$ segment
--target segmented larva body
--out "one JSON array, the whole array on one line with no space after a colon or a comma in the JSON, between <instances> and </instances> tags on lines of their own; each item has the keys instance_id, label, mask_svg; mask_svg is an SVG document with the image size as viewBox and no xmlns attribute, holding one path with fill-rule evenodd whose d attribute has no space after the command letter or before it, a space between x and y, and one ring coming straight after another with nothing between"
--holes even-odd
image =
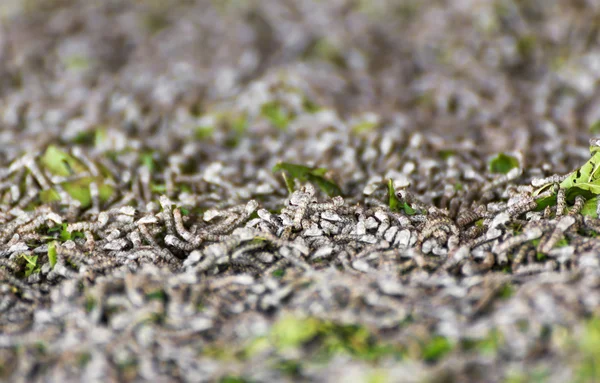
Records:
<instances>
[{"instance_id":1,"label":"segmented larva body","mask_svg":"<svg viewBox=\"0 0 600 383\"><path fill-rule=\"evenodd\" d=\"M575 201L572 207L569 212L569 215L578 215L581 211L585 203L585 197L584 197L580 195L576 196Z\"/></svg>"},{"instance_id":2,"label":"segmented larva body","mask_svg":"<svg viewBox=\"0 0 600 383\"><path fill-rule=\"evenodd\" d=\"M531 180L531 185L535 187L541 187L550 184L558 184L565 180L565 179L569 177L570 174L562 175L556 174L551 176L543 178L535 178Z\"/></svg>"},{"instance_id":3,"label":"segmented larva body","mask_svg":"<svg viewBox=\"0 0 600 383\"><path fill-rule=\"evenodd\" d=\"M574 217L569 215L569 216L562 217L556 225L555 229L553 230L548 238L546 242L540 242L539 250L543 253L548 253L564 235L565 231L571 227L576 221Z\"/></svg>"},{"instance_id":4,"label":"segmented larva body","mask_svg":"<svg viewBox=\"0 0 600 383\"><path fill-rule=\"evenodd\" d=\"M510 206L506 210L508 214L512 217L516 217L522 214L530 211L536 208L537 204L533 197L529 196L524 196L521 200Z\"/></svg>"},{"instance_id":5,"label":"segmented larva body","mask_svg":"<svg viewBox=\"0 0 600 383\"><path fill-rule=\"evenodd\" d=\"M556 215L558 217L563 216L566 208L566 194L565 190L561 188L562 189L559 189L557 194Z\"/></svg>"}]
</instances>

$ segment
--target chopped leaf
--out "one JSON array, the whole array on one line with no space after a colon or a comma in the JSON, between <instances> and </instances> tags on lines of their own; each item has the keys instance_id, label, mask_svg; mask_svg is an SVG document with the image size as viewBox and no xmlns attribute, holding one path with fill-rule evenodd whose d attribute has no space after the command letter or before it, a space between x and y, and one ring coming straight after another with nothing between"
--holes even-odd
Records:
<instances>
[{"instance_id":1,"label":"chopped leaf","mask_svg":"<svg viewBox=\"0 0 600 383\"><path fill-rule=\"evenodd\" d=\"M317 319L311 318L302 319L291 316L285 316L274 324L271 334L275 343L279 348L296 347L316 336L319 330L319 323Z\"/></svg>"},{"instance_id":2,"label":"chopped leaf","mask_svg":"<svg viewBox=\"0 0 600 383\"><path fill-rule=\"evenodd\" d=\"M77 134L73 140L73 143L83 145L91 145L94 143L96 132L92 130L88 130L86 131L82 131Z\"/></svg>"},{"instance_id":3,"label":"chopped leaf","mask_svg":"<svg viewBox=\"0 0 600 383\"><path fill-rule=\"evenodd\" d=\"M140 159L143 165L147 167L151 174L152 173L156 170L156 165L153 157L153 153L152 152L148 152L140 155Z\"/></svg>"},{"instance_id":4,"label":"chopped leaf","mask_svg":"<svg viewBox=\"0 0 600 383\"><path fill-rule=\"evenodd\" d=\"M511 297L514 293L514 289L512 285L508 283L504 284L498 291L498 297L502 299L507 299Z\"/></svg>"},{"instance_id":5,"label":"chopped leaf","mask_svg":"<svg viewBox=\"0 0 600 383\"><path fill-rule=\"evenodd\" d=\"M157 184L151 183L150 188L152 192L157 193L163 194L166 193L166 185L162 184Z\"/></svg>"},{"instance_id":6,"label":"chopped leaf","mask_svg":"<svg viewBox=\"0 0 600 383\"><path fill-rule=\"evenodd\" d=\"M361 133L370 131L377 127L377 122L365 121L352 126L352 132L356 134L360 134Z\"/></svg>"},{"instance_id":7,"label":"chopped leaf","mask_svg":"<svg viewBox=\"0 0 600 383\"><path fill-rule=\"evenodd\" d=\"M276 278L280 278L284 276L285 272L285 269L278 269L272 272L272 276Z\"/></svg>"},{"instance_id":8,"label":"chopped leaf","mask_svg":"<svg viewBox=\"0 0 600 383\"><path fill-rule=\"evenodd\" d=\"M491 160L489 165L490 167L490 172L494 173L498 173L507 174L511 169L519 167L519 163L518 159L512 156L507 155L503 153L499 153L498 155Z\"/></svg>"},{"instance_id":9,"label":"chopped leaf","mask_svg":"<svg viewBox=\"0 0 600 383\"><path fill-rule=\"evenodd\" d=\"M85 177L74 181L66 182L61 184L66 192L73 198L77 200L81 203L82 208L86 208L90 206L92 201L91 200L90 183L95 179L91 177ZM114 190L112 186L106 184L102 184L100 180L98 180L99 185L98 187L100 200L104 202L110 198L114 192Z\"/></svg>"},{"instance_id":10,"label":"chopped leaf","mask_svg":"<svg viewBox=\"0 0 600 383\"><path fill-rule=\"evenodd\" d=\"M416 210L411 207L408 203L399 199L396 194L393 184L393 180L389 178L388 183L389 205L391 210L398 213L401 209L404 213L408 215L412 215L416 214Z\"/></svg>"},{"instance_id":11,"label":"chopped leaf","mask_svg":"<svg viewBox=\"0 0 600 383\"><path fill-rule=\"evenodd\" d=\"M166 295L164 291L161 289L157 289L146 294L146 300L156 300L163 301L166 299Z\"/></svg>"},{"instance_id":12,"label":"chopped leaf","mask_svg":"<svg viewBox=\"0 0 600 383\"><path fill-rule=\"evenodd\" d=\"M44 154L41 158L41 163L48 171L54 175L66 177L84 170L83 166L74 158L67 153L59 149L55 145L50 145L46 150Z\"/></svg>"},{"instance_id":13,"label":"chopped leaf","mask_svg":"<svg viewBox=\"0 0 600 383\"><path fill-rule=\"evenodd\" d=\"M274 173L279 171L283 172L287 187L290 192L293 192L294 182L293 184L293 179L297 179L303 182L307 181L317 185L325 193L330 196L341 195L342 193L338 185L324 177L328 170L324 168L312 168L301 165L283 162L279 162L272 170ZM289 180L286 176L286 172L289 177Z\"/></svg>"},{"instance_id":14,"label":"chopped leaf","mask_svg":"<svg viewBox=\"0 0 600 383\"><path fill-rule=\"evenodd\" d=\"M429 362L433 362L438 360L442 358L446 354L452 350L453 346L447 338L439 336L435 336L423 347L422 354L424 360Z\"/></svg>"},{"instance_id":15,"label":"chopped leaf","mask_svg":"<svg viewBox=\"0 0 600 383\"><path fill-rule=\"evenodd\" d=\"M453 150L440 150L438 153L441 159L446 160L451 157L456 155L456 152Z\"/></svg>"},{"instance_id":16,"label":"chopped leaf","mask_svg":"<svg viewBox=\"0 0 600 383\"><path fill-rule=\"evenodd\" d=\"M21 254L22 258L26 260L26 266L25 277L28 277L35 272L36 272L37 262L38 256L34 256L34 255L29 256L24 254Z\"/></svg>"},{"instance_id":17,"label":"chopped leaf","mask_svg":"<svg viewBox=\"0 0 600 383\"><path fill-rule=\"evenodd\" d=\"M195 129L195 137L200 140L202 140L207 139L212 137L214 133L214 128L210 126L200 126Z\"/></svg>"},{"instance_id":18,"label":"chopped leaf","mask_svg":"<svg viewBox=\"0 0 600 383\"><path fill-rule=\"evenodd\" d=\"M40 195L40 201L43 203L51 203L56 201L60 201L61 199L57 191L53 189L48 189L40 192L39 197Z\"/></svg>"},{"instance_id":19,"label":"chopped leaf","mask_svg":"<svg viewBox=\"0 0 600 383\"><path fill-rule=\"evenodd\" d=\"M556 204L556 195L552 195L544 198L541 198L536 201L537 205L536 210L540 211L544 209L548 206L552 206Z\"/></svg>"},{"instance_id":20,"label":"chopped leaf","mask_svg":"<svg viewBox=\"0 0 600 383\"><path fill-rule=\"evenodd\" d=\"M56 243L55 241L48 243L48 253L49 263L53 269L57 261Z\"/></svg>"},{"instance_id":21,"label":"chopped leaf","mask_svg":"<svg viewBox=\"0 0 600 383\"><path fill-rule=\"evenodd\" d=\"M598 197L593 197L595 198L588 199L585 203L581 211L581 214L592 217L593 218L598 218L597 211L597 209Z\"/></svg>"},{"instance_id":22,"label":"chopped leaf","mask_svg":"<svg viewBox=\"0 0 600 383\"><path fill-rule=\"evenodd\" d=\"M570 174L570 176L560 183L560 187L568 190L568 196L572 198L577 195L584 194L582 191L588 191L594 194L600 194L600 170L600 152L596 151L593 155L592 158L577 170Z\"/></svg>"},{"instance_id":23,"label":"chopped leaf","mask_svg":"<svg viewBox=\"0 0 600 383\"><path fill-rule=\"evenodd\" d=\"M274 126L281 130L285 130L291 121L292 117L283 106L276 102L270 102L263 105L261 111L262 115L268 119Z\"/></svg>"},{"instance_id":24,"label":"chopped leaf","mask_svg":"<svg viewBox=\"0 0 600 383\"><path fill-rule=\"evenodd\" d=\"M84 237L83 233L79 232L70 232L67 230L68 224L66 223L62 223L64 224L58 225L53 227L48 230L48 234L59 233L59 237L58 238L63 242L74 239L75 238L82 238Z\"/></svg>"},{"instance_id":25,"label":"chopped leaf","mask_svg":"<svg viewBox=\"0 0 600 383\"><path fill-rule=\"evenodd\" d=\"M590 125L589 130L591 133L596 134L600 133L600 120L599 120Z\"/></svg>"}]
</instances>

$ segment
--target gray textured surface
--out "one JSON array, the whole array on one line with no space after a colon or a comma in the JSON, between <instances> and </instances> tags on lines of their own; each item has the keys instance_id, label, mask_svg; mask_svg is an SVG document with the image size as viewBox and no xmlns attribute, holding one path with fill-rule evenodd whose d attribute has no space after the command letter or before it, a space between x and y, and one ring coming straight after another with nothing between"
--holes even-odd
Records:
<instances>
[{"instance_id":1,"label":"gray textured surface","mask_svg":"<svg viewBox=\"0 0 600 383\"><path fill-rule=\"evenodd\" d=\"M589 128L600 116L598 27L600 4L594 1L224 1L169 1L2 1L0 47L0 377L12 381L392 381L593 381L598 378L600 278L600 220L578 213L585 201L566 200L569 210L536 211L535 190L587 161ZM270 170L281 161L327 168L326 178L339 184L344 196L329 198L315 184L299 182L290 196L280 174ZM400 198L418 211L414 216L389 210L386 180L392 179ZM490 172L489 161L500 151L516 158L520 165L504 175ZM66 163L52 160L65 155Z\"/></svg>"}]
</instances>

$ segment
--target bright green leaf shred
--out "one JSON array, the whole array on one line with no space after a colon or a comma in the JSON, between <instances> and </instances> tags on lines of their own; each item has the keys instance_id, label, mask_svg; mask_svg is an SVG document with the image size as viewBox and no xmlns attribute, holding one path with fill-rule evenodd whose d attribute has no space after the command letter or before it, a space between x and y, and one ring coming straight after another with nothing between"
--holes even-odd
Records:
<instances>
[{"instance_id":1,"label":"bright green leaf shred","mask_svg":"<svg viewBox=\"0 0 600 383\"><path fill-rule=\"evenodd\" d=\"M408 203L399 199L396 194L393 184L393 180L389 178L388 183L389 206L392 211L397 212L402 211L408 215L412 215L416 214L416 210L411 207Z\"/></svg>"}]
</instances>

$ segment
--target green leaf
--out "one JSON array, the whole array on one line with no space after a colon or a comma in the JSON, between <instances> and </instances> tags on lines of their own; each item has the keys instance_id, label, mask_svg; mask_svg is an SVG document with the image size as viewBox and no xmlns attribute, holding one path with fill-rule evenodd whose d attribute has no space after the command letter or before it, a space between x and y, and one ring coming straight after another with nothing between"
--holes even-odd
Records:
<instances>
[{"instance_id":1,"label":"green leaf","mask_svg":"<svg viewBox=\"0 0 600 383\"><path fill-rule=\"evenodd\" d=\"M82 208L88 208L91 204L91 200L90 183L95 179L91 177L85 177L80 179L63 183L61 184L66 192L73 198L80 202ZM97 180L100 201L105 202L111 197L114 192L114 188L107 184L102 183L100 179Z\"/></svg>"},{"instance_id":2,"label":"green leaf","mask_svg":"<svg viewBox=\"0 0 600 383\"><path fill-rule=\"evenodd\" d=\"M85 178L81 179L64 183L62 185L65 191L73 198L79 201L83 208L91 206L91 194L89 188L89 179Z\"/></svg>"},{"instance_id":3,"label":"green leaf","mask_svg":"<svg viewBox=\"0 0 600 383\"><path fill-rule=\"evenodd\" d=\"M301 319L290 315L284 317L276 322L273 326L271 335L275 344L280 348L296 347L313 338L318 334L319 328L319 324L318 320L311 318Z\"/></svg>"},{"instance_id":4,"label":"green leaf","mask_svg":"<svg viewBox=\"0 0 600 383\"><path fill-rule=\"evenodd\" d=\"M32 255L30 256L23 254L21 256L26 262L26 266L25 277L28 277L35 272L36 272L37 262L38 256Z\"/></svg>"},{"instance_id":5,"label":"green leaf","mask_svg":"<svg viewBox=\"0 0 600 383\"><path fill-rule=\"evenodd\" d=\"M438 150L438 155L439 155L441 159L446 160L451 157L456 155L456 152L453 150L440 150L439 152Z\"/></svg>"},{"instance_id":6,"label":"green leaf","mask_svg":"<svg viewBox=\"0 0 600 383\"><path fill-rule=\"evenodd\" d=\"M560 185L563 188L567 189L576 186L577 183L586 182L592 182L598 179L597 169L600 164L600 152L595 151L597 152L593 152L592 157L583 165L577 170L572 172L569 177L562 181Z\"/></svg>"},{"instance_id":7,"label":"green leaf","mask_svg":"<svg viewBox=\"0 0 600 383\"><path fill-rule=\"evenodd\" d=\"M112 196L115 190L112 186L105 183L99 185L99 197L101 202L105 202L109 200Z\"/></svg>"},{"instance_id":8,"label":"green leaf","mask_svg":"<svg viewBox=\"0 0 600 383\"><path fill-rule=\"evenodd\" d=\"M82 131L77 134L73 140L73 143L83 145L91 145L94 143L96 132L93 130L90 130L86 131Z\"/></svg>"},{"instance_id":9,"label":"green leaf","mask_svg":"<svg viewBox=\"0 0 600 383\"><path fill-rule=\"evenodd\" d=\"M365 132L371 131L378 126L377 122L364 121L352 126L352 128L351 129L353 133L358 134Z\"/></svg>"},{"instance_id":10,"label":"green leaf","mask_svg":"<svg viewBox=\"0 0 600 383\"><path fill-rule=\"evenodd\" d=\"M397 198L393 184L393 180L389 178L388 183L389 204L390 209L393 211L399 211L401 205L401 201Z\"/></svg>"},{"instance_id":11,"label":"green leaf","mask_svg":"<svg viewBox=\"0 0 600 383\"><path fill-rule=\"evenodd\" d=\"M544 209L548 206L554 206L556 203L556 195L552 195L547 197L536 200L536 202L537 206L535 210L540 211Z\"/></svg>"},{"instance_id":12,"label":"green leaf","mask_svg":"<svg viewBox=\"0 0 600 383\"><path fill-rule=\"evenodd\" d=\"M593 218L598 218L597 212L596 208L597 210L598 197L593 197L595 198L588 199L585 203L581 211L581 214L592 217Z\"/></svg>"},{"instance_id":13,"label":"green leaf","mask_svg":"<svg viewBox=\"0 0 600 383\"><path fill-rule=\"evenodd\" d=\"M285 269L277 269L272 272L272 276L276 278L280 278L284 276L285 274Z\"/></svg>"},{"instance_id":14,"label":"green leaf","mask_svg":"<svg viewBox=\"0 0 600 383\"><path fill-rule=\"evenodd\" d=\"M48 171L54 175L66 177L84 170L86 169L74 158L67 153L59 149L55 145L50 145L46 150L40 160L43 167L45 167Z\"/></svg>"},{"instance_id":15,"label":"green leaf","mask_svg":"<svg viewBox=\"0 0 600 383\"><path fill-rule=\"evenodd\" d=\"M153 157L153 153L152 152L148 152L140 155L140 160L143 165L147 167L151 174L152 173L156 170L156 165Z\"/></svg>"},{"instance_id":16,"label":"green leaf","mask_svg":"<svg viewBox=\"0 0 600 383\"><path fill-rule=\"evenodd\" d=\"M48 189L40 192L39 197L40 195L40 201L43 203L51 203L56 201L60 201L61 199L57 191L53 189Z\"/></svg>"},{"instance_id":17,"label":"green leaf","mask_svg":"<svg viewBox=\"0 0 600 383\"><path fill-rule=\"evenodd\" d=\"M49 263L53 269L57 261L56 243L55 241L48 243L48 253Z\"/></svg>"},{"instance_id":18,"label":"green leaf","mask_svg":"<svg viewBox=\"0 0 600 383\"><path fill-rule=\"evenodd\" d=\"M293 179L297 179L303 182L307 181L317 185L325 193L330 196L341 195L342 193L338 185L324 177L328 170L325 168L312 168L302 165L283 162L280 162L271 170L275 173L280 171L284 173L284 178L286 182L286 185L291 194L293 191L293 185L294 187ZM286 172L289 177L289 179L285 176Z\"/></svg>"},{"instance_id":19,"label":"green leaf","mask_svg":"<svg viewBox=\"0 0 600 383\"><path fill-rule=\"evenodd\" d=\"M74 239L79 238L83 238L85 237L83 233L78 231L74 231L70 232L67 230L68 224L64 223L53 227L48 230L48 234L59 233L58 238L63 242ZM56 238L56 236L53 237Z\"/></svg>"},{"instance_id":20,"label":"green leaf","mask_svg":"<svg viewBox=\"0 0 600 383\"><path fill-rule=\"evenodd\" d=\"M276 127L281 130L285 130L293 118L283 106L276 102L270 102L263 105L261 109L261 114L265 117Z\"/></svg>"},{"instance_id":21,"label":"green leaf","mask_svg":"<svg viewBox=\"0 0 600 383\"><path fill-rule=\"evenodd\" d=\"M197 139L202 140L208 139L212 137L214 133L214 128L210 126L200 126L195 129L195 136Z\"/></svg>"},{"instance_id":22,"label":"green leaf","mask_svg":"<svg viewBox=\"0 0 600 383\"><path fill-rule=\"evenodd\" d=\"M499 153L498 155L491 160L489 166L490 172L495 173L507 174L511 169L519 167L519 163L518 159L512 156L507 155L503 153Z\"/></svg>"},{"instance_id":23,"label":"green leaf","mask_svg":"<svg viewBox=\"0 0 600 383\"><path fill-rule=\"evenodd\" d=\"M151 183L150 188L151 191L155 193L163 194L166 193L167 189L165 184L159 184Z\"/></svg>"},{"instance_id":24,"label":"green leaf","mask_svg":"<svg viewBox=\"0 0 600 383\"><path fill-rule=\"evenodd\" d=\"M435 336L424 346L422 352L422 356L425 361L431 362L439 360L453 349L453 345L451 343L447 338L439 336Z\"/></svg>"},{"instance_id":25,"label":"green leaf","mask_svg":"<svg viewBox=\"0 0 600 383\"><path fill-rule=\"evenodd\" d=\"M399 212L401 209L404 213L408 215L412 215L416 214L416 210L411 207L406 201L401 201L397 196L393 184L393 180L389 178L388 182L388 186L389 204L390 209L395 212Z\"/></svg>"},{"instance_id":26,"label":"green leaf","mask_svg":"<svg viewBox=\"0 0 600 383\"><path fill-rule=\"evenodd\" d=\"M591 133L596 134L600 133L600 120L599 120L590 125L589 130Z\"/></svg>"}]
</instances>

